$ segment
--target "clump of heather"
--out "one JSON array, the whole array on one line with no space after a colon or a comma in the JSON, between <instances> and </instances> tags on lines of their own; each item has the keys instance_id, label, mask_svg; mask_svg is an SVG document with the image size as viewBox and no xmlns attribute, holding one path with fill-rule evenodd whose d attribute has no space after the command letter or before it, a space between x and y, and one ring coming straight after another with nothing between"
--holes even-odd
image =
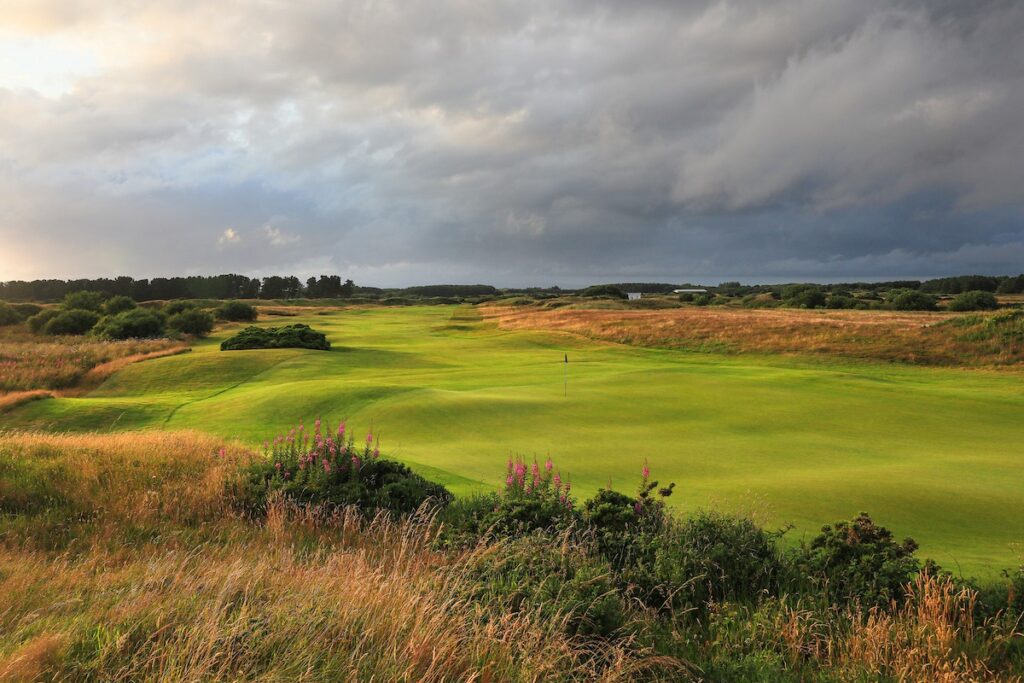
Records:
<instances>
[{"instance_id":1,"label":"clump of heather","mask_svg":"<svg viewBox=\"0 0 1024 683\"><path fill-rule=\"evenodd\" d=\"M271 494L278 492L290 501L301 504L353 505L368 510L382 509L400 513L413 512L429 500L444 506L451 500L451 494L441 485L426 480L401 463L380 457L378 441L371 432L357 445L354 435L348 432L343 421L333 428L318 417L310 430L302 423L264 444L264 457L247 470L236 496L241 506L251 512L262 513Z\"/></svg>"},{"instance_id":2,"label":"clump of heather","mask_svg":"<svg viewBox=\"0 0 1024 683\"><path fill-rule=\"evenodd\" d=\"M536 461L529 463L521 458L510 458L507 463L504 487L498 492L457 503L448 519L452 536L466 539L519 537L537 531L559 531L578 526L579 518L569 479L557 470L549 458L542 466Z\"/></svg>"}]
</instances>

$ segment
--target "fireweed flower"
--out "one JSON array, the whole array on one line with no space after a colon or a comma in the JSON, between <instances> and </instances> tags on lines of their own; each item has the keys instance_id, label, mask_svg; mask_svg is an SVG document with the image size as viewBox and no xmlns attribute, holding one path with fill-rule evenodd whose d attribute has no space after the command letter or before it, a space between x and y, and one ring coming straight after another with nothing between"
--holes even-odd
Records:
<instances>
[{"instance_id":1,"label":"fireweed flower","mask_svg":"<svg viewBox=\"0 0 1024 683\"><path fill-rule=\"evenodd\" d=\"M546 460L545 467L546 471L550 473L552 471L553 467L553 463L550 457Z\"/></svg>"},{"instance_id":2,"label":"fireweed flower","mask_svg":"<svg viewBox=\"0 0 1024 683\"><path fill-rule=\"evenodd\" d=\"M378 448L375 447L372 454L375 459L379 457L380 452Z\"/></svg>"},{"instance_id":3,"label":"fireweed flower","mask_svg":"<svg viewBox=\"0 0 1024 683\"><path fill-rule=\"evenodd\" d=\"M330 464L327 459L323 459L322 462L323 468L325 473L330 473L331 469Z\"/></svg>"},{"instance_id":4,"label":"fireweed flower","mask_svg":"<svg viewBox=\"0 0 1024 683\"><path fill-rule=\"evenodd\" d=\"M646 461L642 469L642 477L644 482L648 481L650 474L650 470L648 465Z\"/></svg>"},{"instance_id":5,"label":"fireweed flower","mask_svg":"<svg viewBox=\"0 0 1024 683\"><path fill-rule=\"evenodd\" d=\"M366 444L369 445L373 443L373 435L370 431L367 435L366 440Z\"/></svg>"},{"instance_id":6,"label":"fireweed flower","mask_svg":"<svg viewBox=\"0 0 1024 683\"><path fill-rule=\"evenodd\" d=\"M513 487L514 483L514 478L513 474L509 474L506 479L506 488L510 489Z\"/></svg>"}]
</instances>

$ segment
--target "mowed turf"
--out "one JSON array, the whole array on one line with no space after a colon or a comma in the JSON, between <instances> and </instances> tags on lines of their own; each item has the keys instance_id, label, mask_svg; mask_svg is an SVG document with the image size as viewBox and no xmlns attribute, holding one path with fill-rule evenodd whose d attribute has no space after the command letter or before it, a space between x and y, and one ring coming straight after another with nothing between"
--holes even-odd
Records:
<instances>
[{"instance_id":1,"label":"mowed turf","mask_svg":"<svg viewBox=\"0 0 1024 683\"><path fill-rule=\"evenodd\" d=\"M553 459L581 498L608 484L632 492L645 459L658 480L678 483L672 503L684 510L707 506L752 513L770 525L795 524L790 539L808 538L823 524L866 511L898 534L919 540L923 554L953 570L985 577L1020 562L1024 551L1024 385L1021 374L744 356L728 357L606 344L563 334L501 331L465 307L353 309L322 315L261 320L262 326L305 322L327 333L335 347L329 352L286 350L219 352L218 342L238 327L222 330L188 354L144 362L125 368L88 396L35 402L0 417L0 427L30 427L61 431L193 428L259 445L303 418L345 419L360 437L372 426L386 452L463 494L501 484L508 455ZM562 379L568 370L567 396Z\"/></svg>"}]
</instances>

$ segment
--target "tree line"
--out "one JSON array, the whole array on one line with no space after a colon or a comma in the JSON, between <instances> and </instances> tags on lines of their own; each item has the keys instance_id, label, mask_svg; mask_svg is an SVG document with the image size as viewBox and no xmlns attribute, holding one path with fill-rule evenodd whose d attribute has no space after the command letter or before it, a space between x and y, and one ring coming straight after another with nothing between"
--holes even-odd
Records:
<instances>
[{"instance_id":1,"label":"tree line","mask_svg":"<svg viewBox=\"0 0 1024 683\"><path fill-rule=\"evenodd\" d=\"M0 282L0 300L15 301L57 301L72 293L84 291L101 292L110 296L125 296L137 301L183 299L288 299L305 297L310 298L349 298L355 293L356 287L352 280L336 275L322 275L318 278L310 277L304 283L296 276L273 276L254 278L236 274L223 274L211 276L198 276L140 279L124 276L109 278L62 280L52 279Z\"/></svg>"}]
</instances>

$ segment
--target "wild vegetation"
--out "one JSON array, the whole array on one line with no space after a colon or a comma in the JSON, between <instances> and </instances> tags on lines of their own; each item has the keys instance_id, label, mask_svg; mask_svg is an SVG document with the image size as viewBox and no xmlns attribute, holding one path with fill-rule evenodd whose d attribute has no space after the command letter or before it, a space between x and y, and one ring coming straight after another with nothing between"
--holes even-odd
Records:
<instances>
[{"instance_id":1,"label":"wild vegetation","mask_svg":"<svg viewBox=\"0 0 1024 683\"><path fill-rule=\"evenodd\" d=\"M193 341L191 353L128 365L86 394L28 403L0 415L0 427L66 432L196 429L259 446L282 419L342 410L351 424L372 424L401 462L462 498L493 482L492 451L511 446L527 454L555 453L581 499L591 498L611 480L615 488L630 483L643 457L656 457L664 478L687 481L687 496L667 498L667 505L684 513L706 505L728 512L753 512L763 525L795 527L785 542L812 536L824 521L846 518L868 509L900 534L913 536L925 555L968 576L990 577L1018 561L1024 520L1015 512L1024 502L1017 445L1024 436L1019 378L1014 370L979 371L847 361L831 356L815 362L809 354L782 356L694 353L616 344L548 330L498 329L488 310L479 307L347 308L292 306L289 321L311 325L333 341L331 352L279 349L221 353L218 346L238 329L223 325L208 339ZM1013 336L1017 312L1010 310L950 317L942 334L990 336ZM943 314L775 311L760 314L936 317ZM911 480L914 505L907 505Z\"/></svg>"},{"instance_id":2,"label":"wild vegetation","mask_svg":"<svg viewBox=\"0 0 1024 683\"><path fill-rule=\"evenodd\" d=\"M264 455L198 433L134 433L78 436L7 432L0 441L0 585L6 602L0 614L0 676L7 680L361 680L846 681L850 680L1011 681L1021 677L1024 653L1019 625L1021 576L1015 573L980 589L918 564L910 543L897 541L866 516L829 528L805 546L783 546L751 520L704 511L677 518L662 504L669 492L643 471L638 492L628 495L606 490L579 504L554 464L510 461L504 486L496 493L400 514L372 505L338 506L319 496L290 497L274 486L264 490L264 505L255 517L245 507L251 475L294 454L323 455L314 438L284 435ZM343 439L344 447L382 463L387 459ZM330 491L312 482L309 491Z\"/></svg>"},{"instance_id":3,"label":"wild vegetation","mask_svg":"<svg viewBox=\"0 0 1024 683\"><path fill-rule=\"evenodd\" d=\"M76 337L50 337L42 339L22 331L8 329L0 333L0 393L45 389L65 389L76 386L91 371L116 361L183 349L181 342L169 340L106 341Z\"/></svg>"},{"instance_id":4,"label":"wild vegetation","mask_svg":"<svg viewBox=\"0 0 1024 683\"><path fill-rule=\"evenodd\" d=\"M324 334L316 331L304 324L294 324L281 327L259 327L253 326L247 327L233 336L223 341L220 346L222 351L235 350L270 349L285 348L301 348L326 351L330 349L330 343Z\"/></svg>"},{"instance_id":5,"label":"wild vegetation","mask_svg":"<svg viewBox=\"0 0 1024 683\"><path fill-rule=\"evenodd\" d=\"M643 346L736 353L817 355L933 365L975 366L1014 365L1024 362L1024 338L1018 322L1024 311L1012 309L996 314L956 317L944 313L833 311L797 311L777 308L754 310L724 307L692 307L646 310L588 307L502 306L492 305L483 309L488 318L508 330L560 330L596 339Z\"/></svg>"}]
</instances>

